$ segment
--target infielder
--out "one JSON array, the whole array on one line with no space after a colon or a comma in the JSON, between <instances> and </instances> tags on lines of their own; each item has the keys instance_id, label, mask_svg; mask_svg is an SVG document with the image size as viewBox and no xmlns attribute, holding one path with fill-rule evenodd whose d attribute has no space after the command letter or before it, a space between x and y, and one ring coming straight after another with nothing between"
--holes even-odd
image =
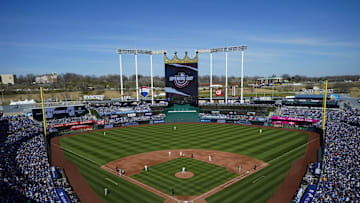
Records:
<instances>
[{"instance_id":1,"label":"infielder","mask_svg":"<svg viewBox=\"0 0 360 203\"><path fill-rule=\"evenodd\" d=\"M107 196L108 192L108 188L106 188L104 189L105 193L105 198Z\"/></svg>"},{"instance_id":2,"label":"infielder","mask_svg":"<svg viewBox=\"0 0 360 203\"><path fill-rule=\"evenodd\" d=\"M169 159L171 156L171 151L169 151Z\"/></svg>"},{"instance_id":3,"label":"infielder","mask_svg":"<svg viewBox=\"0 0 360 203\"><path fill-rule=\"evenodd\" d=\"M211 156L210 154L209 157L209 161L212 161Z\"/></svg>"},{"instance_id":4,"label":"infielder","mask_svg":"<svg viewBox=\"0 0 360 203\"><path fill-rule=\"evenodd\" d=\"M239 174L241 170L241 166L239 164L238 169Z\"/></svg>"},{"instance_id":5,"label":"infielder","mask_svg":"<svg viewBox=\"0 0 360 203\"><path fill-rule=\"evenodd\" d=\"M145 168L145 171L148 171L148 166L146 164L144 168Z\"/></svg>"}]
</instances>

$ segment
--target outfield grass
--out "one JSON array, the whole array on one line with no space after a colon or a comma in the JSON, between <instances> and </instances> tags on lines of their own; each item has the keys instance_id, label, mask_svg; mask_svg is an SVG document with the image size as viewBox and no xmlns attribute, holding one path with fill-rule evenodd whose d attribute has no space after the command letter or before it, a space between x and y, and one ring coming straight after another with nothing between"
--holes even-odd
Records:
<instances>
[{"instance_id":1,"label":"outfield grass","mask_svg":"<svg viewBox=\"0 0 360 203\"><path fill-rule=\"evenodd\" d=\"M103 201L108 202L145 202L137 199L131 199L145 197L153 202L162 202L163 198L156 198L153 194L123 180L99 168L100 166L117 159L138 153L161 150L172 149L206 149L223 151L245 155L270 163L270 166L251 176L208 198L209 202L235 202L241 200L247 202L264 202L269 199L286 176L287 172L290 168L292 162L303 155L305 151L308 135L301 132L285 131L277 129L263 129L263 134L259 134L259 127L252 127L232 125L200 124L176 124L177 130L173 130L174 123L165 125L152 125L123 128L108 130L105 137L102 132L96 132L68 137L60 138L61 144L64 148L68 149L97 163L97 164L85 160L68 152L65 153L66 158L70 161L79 166L81 172L90 186ZM103 197L103 186L113 184L104 179L109 176L120 184L118 186L118 192L113 191L106 200ZM258 177L263 177L258 181L251 183ZM135 198L133 194L138 194Z\"/></svg>"},{"instance_id":2,"label":"outfield grass","mask_svg":"<svg viewBox=\"0 0 360 203\"><path fill-rule=\"evenodd\" d=\"M179 158L170 161L164 162L160 164L150 167L152 168L148 172L144 171L138 174L132 176L132 178L136 179L161 191L170 195L171 195L171 189L174 189L176 196L186 196L199 195L206 192L211 189L236 177L237 177L237 174L228 171L227 168L211 164L201 161L190 158ZM186 179L182 179L175 177L175 173L181 171L183 166L186 167L186 171L191 171L194 175L192 178Z\"/></svg>"}]
</instances>

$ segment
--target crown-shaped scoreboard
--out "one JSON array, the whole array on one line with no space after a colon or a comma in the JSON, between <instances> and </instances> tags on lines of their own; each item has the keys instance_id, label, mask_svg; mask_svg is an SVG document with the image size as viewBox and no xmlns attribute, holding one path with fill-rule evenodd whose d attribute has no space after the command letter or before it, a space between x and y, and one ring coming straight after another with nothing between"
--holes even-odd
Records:
<instances>
[{"instance_id":1,"label":"crown-shaped scoreboard","mask_svg":"<svg viewBox=\"0 0 360 203\"><path fill-rule=\"evenodd\" d=\"M165 85L166 99L170 106L174 104L189 104L193 106L198 106L198 51L194 58L189 58L187 52L185 52L185 56L183 59L179 59L175 51L173 59L168 59L165 51L164 55L165 71Z\"/></svg>"}]
</instances>

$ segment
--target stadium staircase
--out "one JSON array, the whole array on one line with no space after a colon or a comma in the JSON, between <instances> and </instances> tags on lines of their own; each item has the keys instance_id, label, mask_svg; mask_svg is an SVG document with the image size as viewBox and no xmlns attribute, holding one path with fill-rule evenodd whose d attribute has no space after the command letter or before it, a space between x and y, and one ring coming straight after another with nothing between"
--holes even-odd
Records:
<instances>
[{"instance_id":1,"label":"stadium staircase","mask_svg":"<svg viewBox=\"0 0 360 203\"><path fill-rule=\"evenodd\" d=\"M175 105L166 109L163 113L167 114L166 115L165 121L166 123L185 122L200 122L200 119L199 114L201 110L200 109L189 105L190 104L183 105L179 105L175 104Z\"/></svg>"}]
</instances>

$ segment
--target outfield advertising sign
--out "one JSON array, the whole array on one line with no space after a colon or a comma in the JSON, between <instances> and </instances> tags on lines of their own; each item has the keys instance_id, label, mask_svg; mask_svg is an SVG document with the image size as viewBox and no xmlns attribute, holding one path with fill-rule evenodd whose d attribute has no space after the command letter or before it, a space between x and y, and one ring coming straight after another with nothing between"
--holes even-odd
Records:
<instances>
[{"instance_id":1,"label":"outfield advertising sign","mask_svg":"<svg viewBox=\"0 0 360 203\"><path fill-rule=\"evenodd\" d=\"M144 85L141 89L141 94L144 98L148 95L149 91L149 88L145 86Z\"/></svg>"}]
</instances>

